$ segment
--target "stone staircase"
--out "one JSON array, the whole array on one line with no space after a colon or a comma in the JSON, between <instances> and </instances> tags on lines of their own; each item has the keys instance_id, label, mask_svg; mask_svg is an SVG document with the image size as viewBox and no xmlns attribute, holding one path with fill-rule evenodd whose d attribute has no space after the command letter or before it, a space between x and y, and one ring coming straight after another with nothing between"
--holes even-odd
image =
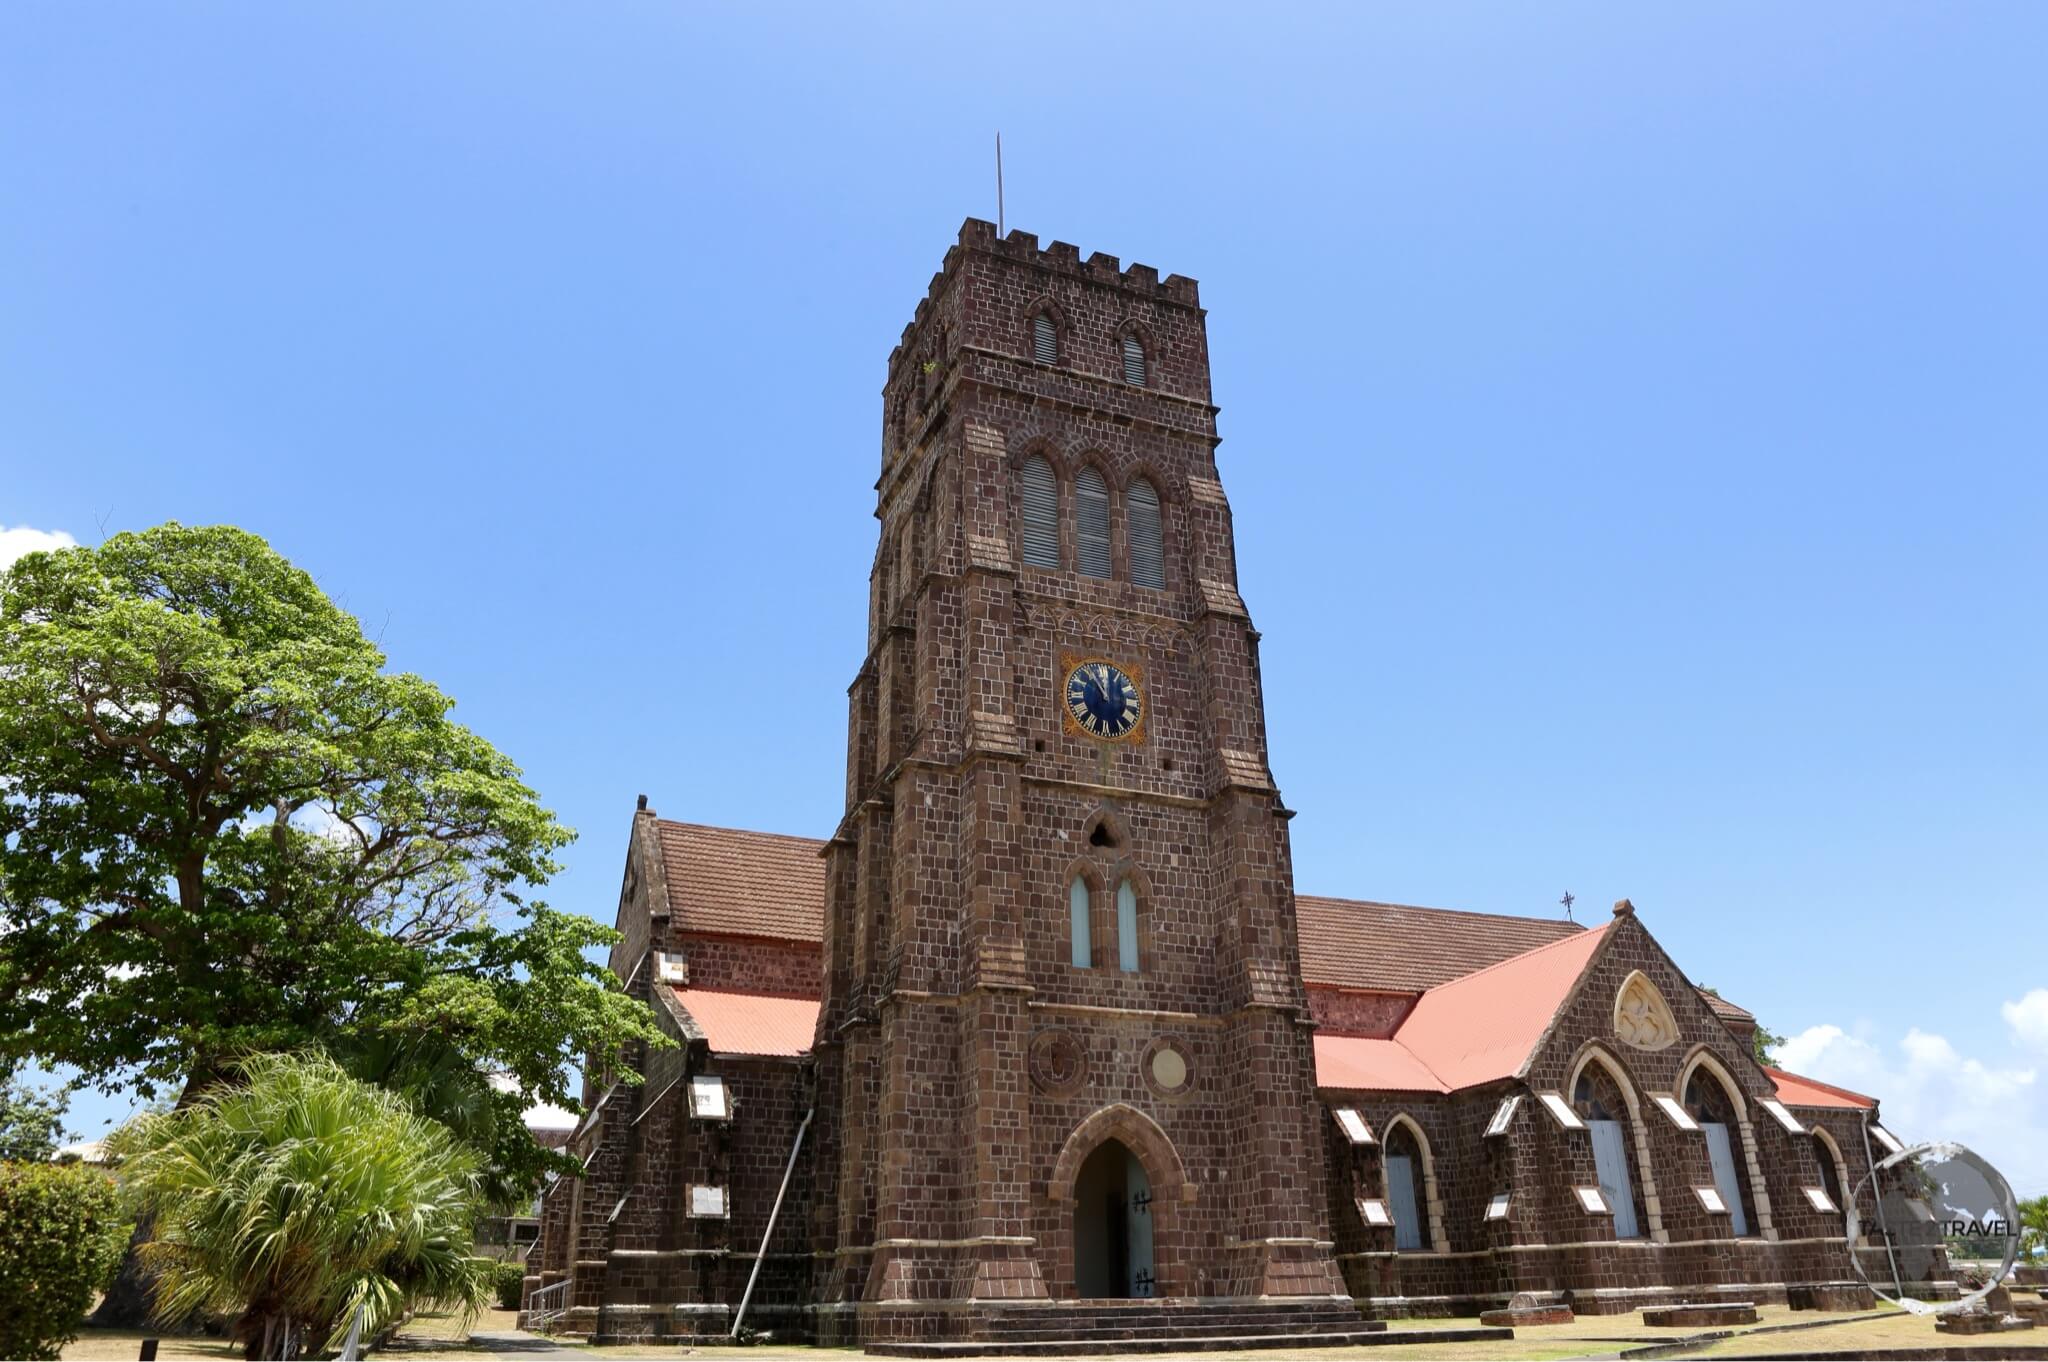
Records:
<instances>
[{"instance_id":1,"label":"stone staircase","mask_svg":"<svg viewBox=\"0 0 2048 1362\"><path fill-rule=\"evenodd\" d=\"M996 1311L975 1320L975 1337L874 1341L865 1346L869 1354L905 1358L1073 1356L1319 1348L1401 1341L1457 1342L1478 1339L1512 1339L1511 1329L1489 1328L1389 1332L1384 1322L1364 1319L1350 1303L1333 1300L1296 1303L1160 1301L1087 1302Z\"/></svg>"}]
</instances>

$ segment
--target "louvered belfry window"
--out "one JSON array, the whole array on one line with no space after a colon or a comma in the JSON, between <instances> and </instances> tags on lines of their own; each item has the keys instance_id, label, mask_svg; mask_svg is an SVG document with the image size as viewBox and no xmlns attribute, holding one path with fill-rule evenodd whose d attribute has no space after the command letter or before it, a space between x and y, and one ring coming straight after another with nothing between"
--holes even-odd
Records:
<instances>
[{"instance_id":1,"label":"louvered belfry window","mask_svg":"<svg viewBox=\"0 0 2048 1362\"><path fill-rule=\"evenodd\" d=\"M1079 571L1085 576L1101 579L1111 578L1111 566L1108 489L1100 473L1092 467L1083 469L1076 484L1077 546Z\"/></svg>"},{"instance_id":2,"label":"louvered belfry window","mask_svg":"<svg viewBox=\"0 0 2048 1362\"><path fill-rule=\"evenodd\" d=\"M1146 358L1143 346L1137 337L1128 335L1123 338L1122 345L1124 380L1128 385L1144 387L1147 383Z\"/></svg>"},{"instance_id":3,"label":"louvered belfry window","mask_svg":"<svg viewBox=\"0 0 2048 1362\"><path fill-rule=\"evenodd\" d=\"M1041 456L1033 456L1024 464L1022 480L1022 514L1023 562L1028 566L1057 569L1060 565L1059 496L1057 479L1050 463Z\"/></svg>"},{"instance_id":4,"label":"louvered belfry window","mask_svg":"<svg viewBox=\"0 0 2048 1362\"><path fill-rule=\"evenodd\" d=\"M1149 481L1141 478L1132 483L1126 495L1127 522L1131 580L1138 585L1157 589L1164 588L1163 537L1161 506L1156 490Z\"/></svg>"},{"instance_id":5,"label":"louvered belfry window","mask_svg":"<svg viewBox=\"0 0 2048 1362\"><path fill-rule=\"evenodd\" d=\"M1055 324L1048 314L1040 313L1032 319L1034 357L1038 362L1050 365L1058 363L1058 339Z\"/></svg>"}]
</instances>

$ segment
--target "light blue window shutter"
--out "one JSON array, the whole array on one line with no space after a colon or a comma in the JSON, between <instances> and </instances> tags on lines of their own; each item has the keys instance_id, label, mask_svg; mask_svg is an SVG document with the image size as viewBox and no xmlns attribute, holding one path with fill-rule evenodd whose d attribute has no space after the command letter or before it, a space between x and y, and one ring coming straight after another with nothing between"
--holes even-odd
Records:
<instances>
[{"instance_id":1,"label":"light blue window shutter","mask_svg":"<svg viewBox=\"0 0 2048 1362\"><path fill-rule=\"evenodd\" d=\"M1737 1237L1749 1235L1750 1231L1733 1156L1729 1129L1725 1124L1701 1122L1701 1128L1705 1135L1716 1188L1729 1210L1733 1232Z\"/></svg>"},{"instance_id":2,"label":"light blue window shutter","mask_svg":"<svg viewBox=\"0 0 2048 1362\"><path fill-rule=\"evenodd\" d=\"M1117 893L1117 922L1120 970L1127 972L1138 972L1139 966L1137 903L1135 891L1130 881L1126 880L1119 885Z\"/></svg>"},{"instance_id":3,"label":"light blue window shutter","mask_svg":"<svg viewBox=\"0 0 2048 1362\"><path fill-rule=\"evenodd\" d=\"M1634 1210L1632 1185L1624 1131L1620 1122L1609 1120L1588 1121L1595 1156L1596 1174L1601 1189L1613 1212L1615 1236L1619 1239L1634 1239L1640 1234Z\"/></svg>"},{"instance_id":4,"label":"light blue window shutter","mask_svg":"<svg viewBox=\"0 0 2048 1362\"><path fill-rule=\"evenodd\" d=\"M1108 489L1100 473L1092 468L1085 468L1076 483L1077 543L1079 571L1086 576L1105 580L1111 577L1111 566Z\"/></svg>"},{"instance_id":5,"label":"light blue window shutter","mask_svg":"<svg viewBox=\"0 0 2048 1362\"><path fill-rule=\"evenodd\" d=\"M1042 457L1034 456L1024 464L1022 479L1022 511L1023 561L1028 566L1058 569L1060 564L1059 519L1059 496L1057 480L1050 463Z\"/></svg>"},{"instance_id":6,"label":"light blue window shutter","mask_svg":"<svg viewBox=\"0 0 2048 1362\"><path fill-rule=\"evenodd\" d=\"M1420 1250L1424 1247L1416 1186L1414 1159L1405 1155L1389 1155L1385 1161L1388 1197L1395 1230L1395 1245L1398 1250Z\"/></svg>"},{"instance_id":7,"label":"light blue window shutter","mask_svg":"<svg viewBox=\"0 0 2048 1362\"><path fill-rule=\"evenodd\" d=\"M1138 585L1157 589L1164 588L1162 512L1157 491L1148 480L1140 479L1132 483L1126 498L1131 580Z\"/></svg>"},{"instance_id":8,"label":"light blue window shutter","mask_svg":"<svg viewBox=\"0 0 2048 1362\"><path fill-rule=\"evenodd\" d=\"M1085 968L1092 967L1090 890L1085 880L1077 876L1070 885L1071 960L1074 966Z\"/></svg>"}]
</instances>

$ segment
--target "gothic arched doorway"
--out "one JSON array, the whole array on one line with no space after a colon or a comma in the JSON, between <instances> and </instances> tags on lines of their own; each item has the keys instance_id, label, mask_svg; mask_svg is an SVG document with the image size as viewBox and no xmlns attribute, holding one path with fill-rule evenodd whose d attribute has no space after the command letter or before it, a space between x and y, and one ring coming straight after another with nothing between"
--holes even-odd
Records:
<instances>
[{"instance_id":1,"label":"gothic arched doorway","mask_svg":"<svg viewBox=\"0 0 2048 1362\"><path fill-rule=\"evenodd\" d=\"M1141 1161L1124 1143L1113 1138L1104 1140L1082 1163L1073 1186L1073 1235L1076 1294L1083 1299L1148 1298L1156 1295L1152 1185Z\"/></svg>"}]
</instances>

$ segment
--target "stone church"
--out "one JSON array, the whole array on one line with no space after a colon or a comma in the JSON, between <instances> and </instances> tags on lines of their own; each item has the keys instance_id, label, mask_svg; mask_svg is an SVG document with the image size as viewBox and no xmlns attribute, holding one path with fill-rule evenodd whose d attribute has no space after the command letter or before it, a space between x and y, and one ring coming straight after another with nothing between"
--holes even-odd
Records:
<instances>
[{"instance_id":1,"label":"stone church","mask_svg":"<svg viewBox=\"0 0 2048 1362\"><path fill-rule=\"evenodd\" d=\"M745 1305L745 1327L908 1354L1143 1337L1342 1341L1388 1317L1477 1313L1525 1292L1585 1314L1717 1298L1831 1305L1867 1299L1845 1239L1844 1204L1892 1146L1872 1099L1759 1065L1748 1012L1694 987L1625 900L1598 926L1295 895L1286 807L1268 761L1257 631L1240 596L1196 281L967 220L888 362L867 647L850 684L844 817L824 840L668 822L641 802L630 835L611 966L679 1044L643 1059L637 1087L592 1074L570 1147L586 1170L547 1189L527 1292L570 1332L608 1339L728 1333Z\"/></svg>"}]
</instances>

